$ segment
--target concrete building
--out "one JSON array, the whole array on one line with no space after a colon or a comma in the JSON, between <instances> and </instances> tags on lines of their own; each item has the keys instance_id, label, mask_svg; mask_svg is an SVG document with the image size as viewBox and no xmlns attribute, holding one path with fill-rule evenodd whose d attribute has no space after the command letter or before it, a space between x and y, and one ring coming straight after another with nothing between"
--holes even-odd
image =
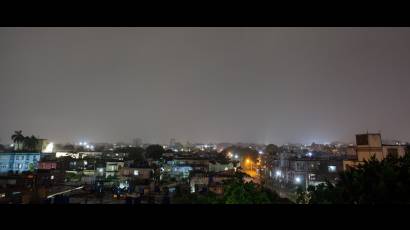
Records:
<instances>
[{"instance_id":1,"label":"concrete building","mask_svg":"<svg viewBox=\"0 0 410 230\"><path fill-rule=\"evenodd\" d=\"M120 169L124 167L124 162L119 161L117 162L106 162L105 176L107 177L111 176L113 177L117 176L120 170Z\"/></svg>"},{"instance_id":2,"label":"concrete building","mask_svg":"<svg viewBox=\"0 0 410 230\"><path fill-rule=\"evenodd\" d=\"M40 153L1 153L0 156L0 173L10 173L8 172L20 173L32 170L37 169L38 165L38 163L40 160Z\"/></svg>"},{"instance_id":3,"label":"concrete building","mask_svg":"<svg viewBox=\"0 0 410 230\"><path fill-rule=\"evenodd\" d=\"M356 135L356 146L352 147L355 155L355 159L351 160L346 160L342 163L345 170L349 168L349 167L353 167L371 159L374 156L377 160L381 161L389 155L394 155L400 157L405 156L405 145L401 145L400 143L396 145L386 145L382 143L381 133L367 133L365 134L360 134Z\"/></svg>"},{"instance_id":4,"label":"concrete building","mask_svg":"<svg viewBox=\"0 0 410 230\"><path fill-rule=\"evenodd\" d=\"M149 179L153 176L154 170L150 168L134 168L124 167L119 170L119 175L122 177L129 177L135 179L144 180Z\"/></svg>"}]
</instances>

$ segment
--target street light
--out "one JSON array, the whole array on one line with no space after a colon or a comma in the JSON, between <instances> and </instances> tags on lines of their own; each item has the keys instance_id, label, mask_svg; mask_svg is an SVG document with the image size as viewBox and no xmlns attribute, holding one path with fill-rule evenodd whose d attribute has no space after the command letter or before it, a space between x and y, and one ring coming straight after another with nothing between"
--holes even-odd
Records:
<instances>
[{"instance_id":1,"label":"street light","mask_svg":"<svg viewBox=\"0 0 410 230\"><path fill-rule=\"evenodd\" d=\"M301 179L298 175L296 178L295 176L295 183L297 184L301 183Z\"/></svg>"}]
</instances>

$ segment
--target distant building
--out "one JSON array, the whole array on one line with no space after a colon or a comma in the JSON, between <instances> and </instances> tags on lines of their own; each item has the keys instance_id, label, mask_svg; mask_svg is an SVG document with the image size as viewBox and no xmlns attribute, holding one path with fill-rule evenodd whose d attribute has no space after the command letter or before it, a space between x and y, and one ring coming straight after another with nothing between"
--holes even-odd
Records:
<instances>
[{"instance_id":1,"label":"distant building","mask_svg":"<svg viewBox=\"0 0 410 230\"><path fill-rule=\"evenodd\" d=\"M118 176L120 169L124 167L124 162L120 161L116 162L106 162L106 166L105 175L107 177L111 176L113 177Z\"/></svg>"},{"instance_id":2,"label":"distant building","mask_svg":"<svg viewBox=\"0 0 410 230\"><path fill-rule=\"evenodd\" d=\"M154 172L154 170L150 168L134 168L124 167L119 170L119 175L122 177L128 177L134 179L144 180L149 179L151 178Z\"/></svg>"},{"instance_id":3,"label":"distant building","mask_svg":"<svg viewBox=\"0 0 410 230\"><path fill-rule=\"evenodd\" d=\"M0 173L4 173L15 172L20 173L36 169L39 166L37 165L40 160L40 153L1 153L0 156Z\"/></svg>"},{"instance_id":4,"label":"distant building","mask_svg":"<svg viewBox=\"0 0 410 230\"><path fill-rule=\"evenodd\" d=\"M305 157L291 157L280 159L275 159L269 167L264 171L266 179L274 184L289 188L294 188L299 186L306 187L310 185L316 185L324 182L327 180L331 182L336 182L338 175L343 169L343 158L337 157L318 157L314 156L310 157L303 156Z\"/></svg>"},{"instance_id":5,"label":"distant building","mask_svg":"<svg viewBox=\"0 0 410 230\"><path fill-rule=\"evenodd\" d=\"M38 169L42 170L46 170L55 169L57 168L57 162L47 161L42 161L38 163Z\"/></svg>"}]
</instances>

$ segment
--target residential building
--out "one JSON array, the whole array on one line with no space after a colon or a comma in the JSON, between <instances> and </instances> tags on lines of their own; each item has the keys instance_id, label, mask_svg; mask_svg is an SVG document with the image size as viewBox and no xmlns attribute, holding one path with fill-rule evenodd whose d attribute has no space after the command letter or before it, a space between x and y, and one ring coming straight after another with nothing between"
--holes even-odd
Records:
<instances>
[{"instance_id":1,"label":"residential building","mask_svg":"<svg viewBox=\"0 0 410 230\"><path fill-rule=\"evenodd\" d=\"M365 134L360 134L356 135L356 146L352 147L354 153L355 159L347 160L343 161L343 166L345 170L351 168L349 167L354 167L364 162L369 160L373 157L379 161L385 159L389 155L394 155L400 157L405 156L405 150L406 146L399 143L395 145L387 144L382 143L381 133L367 133Z\"/></svg>"},{"instance_id":2,"label":"residential building","mask_svg":"<svg viewBox=\"0 0 410 230\"><path fill-rule=\"evenodd\" d=\"M118 162L106 162L105 176L107 177L111 176L113 177L118 176L118 173L120 169L124 167L124 162L120 161L116 161Z\"/></svg>"},{"instance_id":3,"label":"residential building","mask_svg":"<svg viewBox=\"0 0 410 230\"><path fill-rule=\"evenodd\" d=\"M15 172L20 173L36 169L38 165L37 165L40 159L40 153L1 153L0 156L0 173L4 173Z\"/></svg>"}]
</instances>

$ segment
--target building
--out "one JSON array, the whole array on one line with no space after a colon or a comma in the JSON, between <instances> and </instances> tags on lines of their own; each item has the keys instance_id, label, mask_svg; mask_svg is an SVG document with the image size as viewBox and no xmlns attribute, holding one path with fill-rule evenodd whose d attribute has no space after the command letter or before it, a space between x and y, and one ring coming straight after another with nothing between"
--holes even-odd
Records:
<instances>
[{"instance_id":1,"label":"building","mask_svg":"<svg viewBox=\"0 0 410 230\"><path fill-rule=\"evenodd\" d=\"M116 161L118 162L106 162L105 176L108 177L114 177L118 176L120 169L124 167L124 162L120 161Z\"/></svg>"},{"instance_id":2,"label":"building","mask_svg":"<svg viewBox=\"0 0 410 230\"><path fill-rule=\"evenodd\" d=\"M339 179L339 173L343 171L343 163L347 158L346 156L342 156L327 152L308 152L304 154L289 152L290 153L283 152L266 161L266 164L262 171L262 177L267 187L269 187L286 192L284 193L290 192L299 187L306 188L311 185L314 186L327 181L334 183Z\"/></svg>"},{"instance_id":3,"label":"building","mask_svg":"<svg viewBox=\"0 0 410 230\"><path fill-rule=\"evenodd\" d=\"M8 172L20 173L32 170L34 170L38 167L38 163L40 160L40 153L1 153L0 156L0 173L10 173Z\"/></svg>"},{"instance_id":4,"label":"building","mask_svg":"<svg viewBox=\"0 0 410 230\"><path fill-rule=\"evenodd\" d=\"M134 168L124 167L119 170L119 175L122 177L128 177L134 179L144 180L149 179L153 176L154 170L150 168Z\"/></svg>"},{"instance_id":5,"label":"building","mask_svg":"<svg viewBox=\"0 0 410 230\"><path fill-rule=\"evenodd\" d=\"M236 166L237 165L233 162L222 162L214 160L210 160L212 161L209 161L209 166L208 171L211 172L218 172L230 170L235 168Z\"/></svg>"},{"instance_id":6,"label":"building","mask_svg":"<svg viewBox=\"0 0 410 230\"><path fill-rule=\"evenodd\" d=\"M406 146L399 143L395 145L387 144L382 143L381 133L367 133L365 134L360 134L356 135L356 146L352 147L352 151L354 152L355 159L350 160L346 160L342 163L345 170L350 167L354 167L364 162L369 160L373 157L380 161L387 157L389 155L393 155L399 157L405 156L405 148Z\"/></svg>"},{"instance_id":7,"label":"building","mask_svg":"<svg viewBox=\"0 0 410 230\"><path fill-rule=\"evenodd\" d=\"M40 161L37 168L41 170L45 170L56 169L57 167L57 162L49 161Z\"/></svg>"}]
</instances>

